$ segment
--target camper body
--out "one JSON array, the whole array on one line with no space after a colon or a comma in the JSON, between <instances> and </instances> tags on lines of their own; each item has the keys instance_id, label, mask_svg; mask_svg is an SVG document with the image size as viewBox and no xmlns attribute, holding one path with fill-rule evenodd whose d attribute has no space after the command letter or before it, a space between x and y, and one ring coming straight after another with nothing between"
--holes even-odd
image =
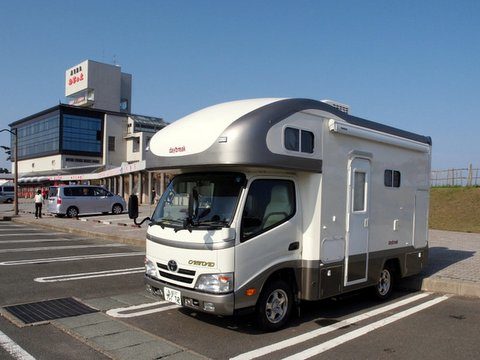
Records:
<instances>
[{"instance_id":1,"label":"camper body","mask_svg":"<svg viewBox=\"0 0 480 360\"><path fill-rule=\"evenodd\" d=\"M348 115L322 102L305 99L254 99L221 104L197 112L177 121L157 133L151 140L151 151L159 157L159 166L177 172L158 204L147 232L145 281L149 290L169 301L200 311L221 315L229 315L250 310L258 311L260 323L267 329L276 329L284 324L293 305L301 300L318 300L372 285L379 297L388 297L394 279L416 274L425 266L428 250L428 210L431 139Z\"/></svg>"}]
</instances>

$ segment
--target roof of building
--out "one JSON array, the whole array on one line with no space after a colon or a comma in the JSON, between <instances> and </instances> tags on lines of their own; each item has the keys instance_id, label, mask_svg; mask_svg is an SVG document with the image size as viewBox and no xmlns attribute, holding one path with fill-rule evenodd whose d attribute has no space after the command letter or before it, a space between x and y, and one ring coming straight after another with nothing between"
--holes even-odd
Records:
<instances>
[{"instance_id":1,"label":"roof of building","mask_svg":"<svg viewBox=\"0 0 480 360\"><path fill-rule=\"evenodd\" d=\"M84 107L76 106L60 103L60 104L33 114L23 118L15 121L9 124L10 127L14 127L22 123L36 118L54 111L64 109L72 109L95 113L111 114L112 115L143 119L149 119L152 121L160 122L166 125L168 125L162 118L128 113L105 110L95 108L95 109Z\"/></svg>"}]
</instances>

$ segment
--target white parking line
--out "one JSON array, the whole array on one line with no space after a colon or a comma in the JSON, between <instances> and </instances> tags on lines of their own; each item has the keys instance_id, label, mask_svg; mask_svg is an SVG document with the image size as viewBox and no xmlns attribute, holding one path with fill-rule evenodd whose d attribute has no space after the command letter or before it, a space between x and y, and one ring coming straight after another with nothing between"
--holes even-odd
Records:
<instances>
[{"instance_id":1,"label":"white parking line","mask_svg":"<svg viewBox=\"0 0 480 360\"><path fill-rule=\"evenodd\" d=\"M47 236L54 235L65 235L65 233L58 232L54 233L50 233L34 232L26 232L19 234L19 233L15 231L14 233L8 234L0 234L1 237L14 236L20 236L33 235L37 236L44 235L49 235Z\"/></svg>"},{"instance_id":2,"label":"white parking line","mask_svg":"<svg viewBox=\"0 0 480 360\"><path fill-rule=\"evenodd\" d=\"M33 232L37 231L38 232L37 230L30 228L32 227L27 227L19 229L10 229L10 226L6 227L0 228L0 232L14 231L17 232Z\"/></svg>"},{"instance_id":3,"label":"white parking line","mask_svg":"<svg viewBox=\"0 0 480 360\"><path fill-rule=\"evenodd\" d=\"M408 304L430 295L430 293L421 293L416 295L384 306L364 313L315 330L287 339L270 345L247 352L234 357L230 360L251 359L256 358L294 345L310 340L321 335L323 335L346 326L351 325L394 309Z\"/></svg>"},{"instance_id":4,"label":"white parking line","mask_svg":"<svg viewBox=\"0 0 480 360\"><path fill-rule=\"evenodd\" d=\"M42 247L20 248L4 249L0 249L0 253L24 252L41 251L50 250L54 250L77 249L89 248L110 247L121 247L128 246L125 244L111 243L113 244L105 244L83 245L74 245L60 246Z\"/></svg>"},{"instance_id":5,"label":"white parking line","mask_svg":"<svg viewBox=\"0 0 480 360\"><path fill-rule=\"evenodd\" d=\"M90 240L87 238L58 238L50 239L46 238L48 239L38 239L30 240L32 239L22 240L6 240L4 241L0 240L0 246L1 244L20 243L34 243L51 242L80 241Z\"/></svg>"},{"instance_id":6,"label":"white parking line","mask_svg":"<svg viewBox=\"0 0 480 360\"><path fill-rule=\"evenodd\" d=\"M0 346L11 355L14 359L21 360L35 360L35 358L17 344L5 334L1 331L0 332Z\"/></svg>"},{"instance_id":7,"label":"white parking line","mask_svg":"<svg viewBox=\"0 0 480 360\"><path fill-rule=\"evenodd\" d=\"M48 236L55 235L59 235L64 234L66 233L58 232L48 233L36 232L22 233L20 234L16 232L15 233L7 234L0 234L0 237L4 237L19 236L32 235L39 236L48 235Z\"/></svg>"},{"instance_id":8,"label":"white parking line","mask_svg":"<svg viewBox=\"0 0 480 360\"><path fill-rule=\"evenodd\" d=\"M43 277L35 278L34 281L43 283L58 282L70 281L86 279L102 277L107 277L123 275L138 273L144 272L146 268L142 267L138 267L136 268L131 268L112 270L83 273L71 274Z\"/></svg>"},{"instance_id":9,"label":"white parking line","mask_svg":"<svg viewBox=\"0 0 480 360\"><path fill-rule=\"evenodd\" d=\"M169 304L173 304L166 301L159 301L157 302L148 303L121 308L111 309L106 312L107 315L118 318L128 318L140 316L169 310L181 307L177 305L173 305L158 307L151 309L133 312L130 311L148 308L155 306Z\"/></svg>"},{"instance_id":10,"label":"white parking line","mask_svg":"<svg viewBox=\"0 0 480 360\"><path fill-rule=\"evenodd\" d=\"M344 343L357 338L382 327L402 319L413 314L437 304L446 300L450 297L446 296L442 296L413 307L388 317L345 334L331 340L325 342L301 352L282 359L285 360L293 360L306 359L324 352L340 345Z\"/></svg>"},{"instance_id":11,"label":"white parking line","mask_svg":"<svg viewBox=\"0 0 480 360\"><path fill-rule=\"evenodd\" d=\"M93 259L98 259L118 257L137 256L142 256L146 254L143 252L129 252L127 253L112 253L89 255L69 256L65 257L47 258L28 259L22 260L8 261L0 262L0 266L26 265L33 264L40 264L56 262L75 261Z\"/></svg>"}]
</instances>

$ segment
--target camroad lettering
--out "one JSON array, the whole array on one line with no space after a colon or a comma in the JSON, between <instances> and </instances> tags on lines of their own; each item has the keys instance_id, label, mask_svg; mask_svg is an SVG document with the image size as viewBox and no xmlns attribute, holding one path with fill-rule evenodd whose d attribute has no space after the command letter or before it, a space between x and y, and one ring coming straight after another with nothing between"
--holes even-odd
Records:
<instances>
[{"instance_id":1,"label":"camroad lettering","mask_svg":"<svg viewBox=\"0 0 480 360\"><path fill-rule=\"evenodd\" d=\"M215 263L214 262L210 262L194 260L189 260L188 264L191 265L207 267L214 267L215 265Z\"/></svg>"}]
</instances>

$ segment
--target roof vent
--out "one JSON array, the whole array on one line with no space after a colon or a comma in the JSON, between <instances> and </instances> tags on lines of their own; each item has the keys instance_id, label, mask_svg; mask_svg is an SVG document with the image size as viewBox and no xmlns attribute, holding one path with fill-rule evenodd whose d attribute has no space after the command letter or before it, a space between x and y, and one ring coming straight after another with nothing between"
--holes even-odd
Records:
<instances>
[{"instance_id":1,"label":"roof vent","mask_svg":"<svg viewBox=\"0 0 480 360\"><path fill-rule=\"evenodd\" d=\"M325 99L326 100L321 100L321 102L325 103L334 107L339 110L348 114L350 110L350 106L333 100Z\"/></svg>"}]
</instances>

